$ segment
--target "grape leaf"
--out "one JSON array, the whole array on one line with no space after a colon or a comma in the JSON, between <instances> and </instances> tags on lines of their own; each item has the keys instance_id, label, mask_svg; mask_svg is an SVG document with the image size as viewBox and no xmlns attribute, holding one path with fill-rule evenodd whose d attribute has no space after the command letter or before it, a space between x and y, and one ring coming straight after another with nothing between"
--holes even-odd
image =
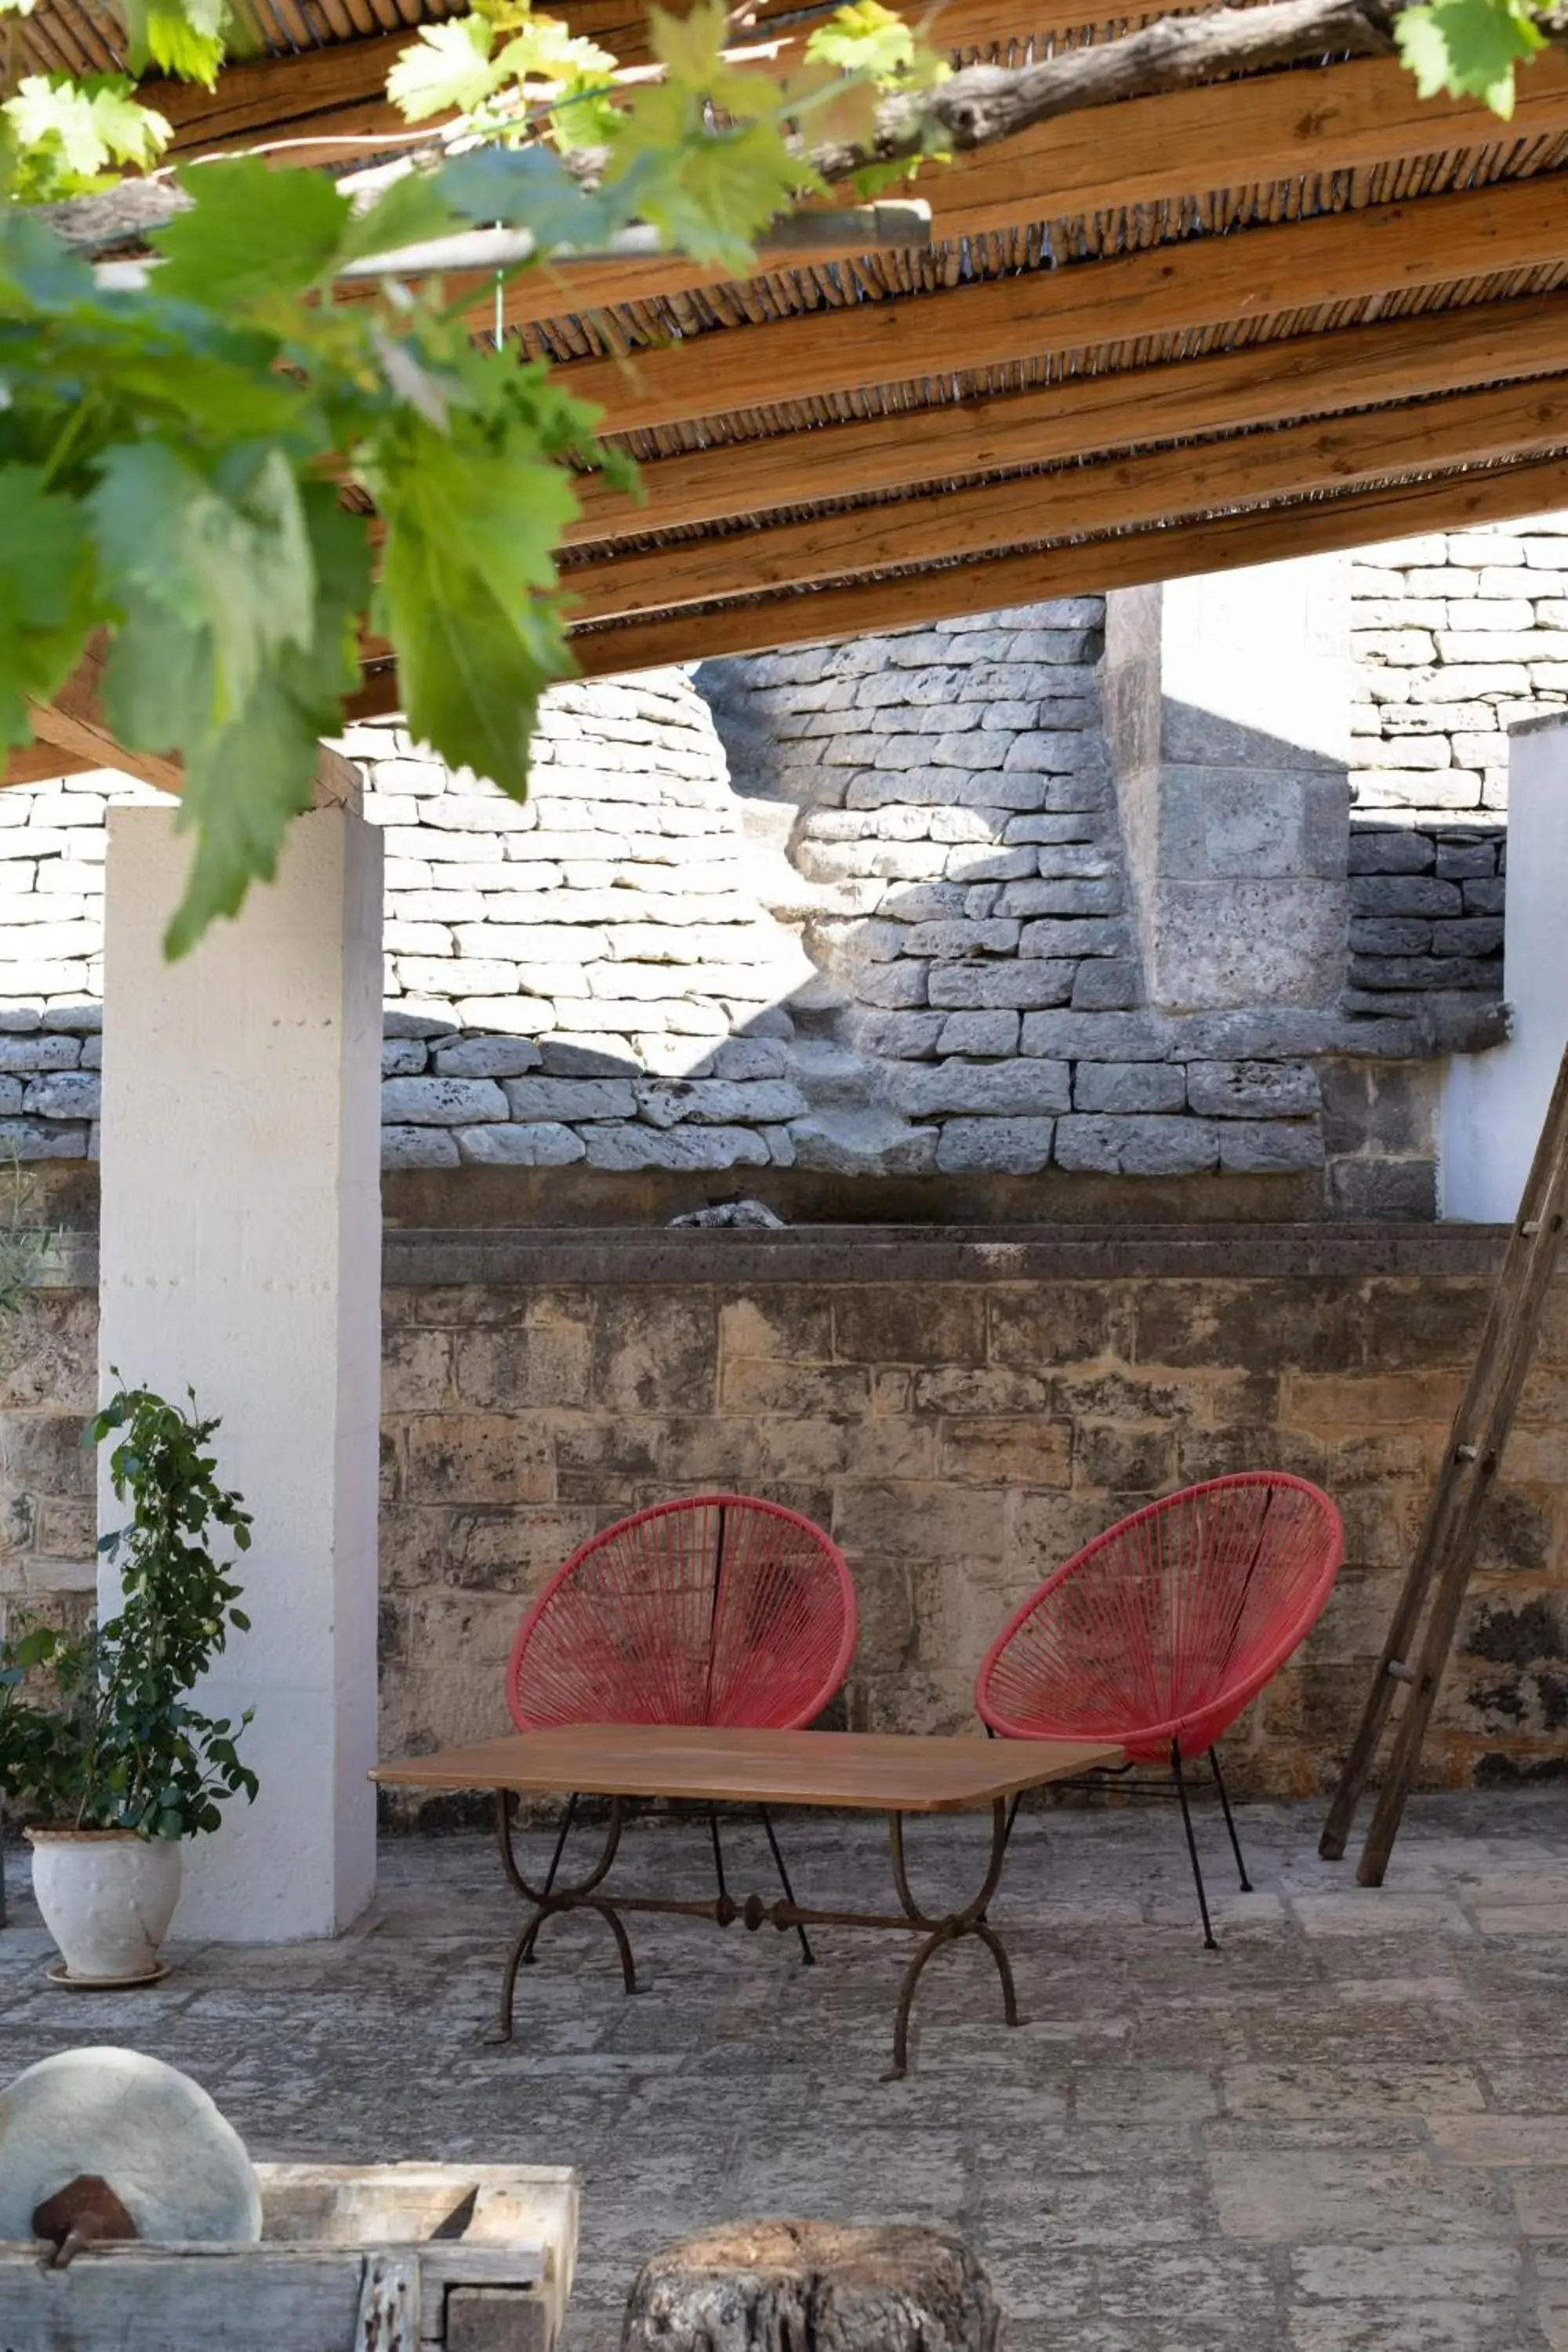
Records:
<instances>
[{"instance_id":1,"label":"grape leaf","mask_svg":"<svg viewBox=\"0 0 1568 2352\"><path fill-rule=\"evenodd\" d=\"M115 75L92 76L78 80L63 74L26 76L0 110L16 135L23 164L15 194L26 202L47 201L92 188L110 163L146 168L153 164L172 134L166 119L135 102L128 79Z\"/></svg>"},{"instance_id":2,"label":"grape leaf","mask_svg":"<svg viewBox=\"0 0 1568 2352\"><path fill-rule=\"evenodd\" d=\"M808 62L829 64L844 71L867 73L878 79L889 79L911 63L915 51L914 37L909 26L878 0L853 0L811 33L805 50Z\"/></svg>"},{"instance_id":3,"label":"grape leaf","mask_svg":"<svg viewBox=\"0 0 1568 2352\"><path fill-rule=\"evenodd\" d=\"M513 150L492 145L477 148L446 164L439 174L440 190L458 213L473 223L528 228L542 255L567 247L588 249L602 246L637 213L641 192L641 174L629 170L598 191L584 190L554 152L540 145Z\"/></svg>"},{"instance_id":4,"label":"grape leaf","mask_svg":"<svg viewBox=\"0 0 1568 2352\"><path fill-rule=\"evenodd\" d=\"M143 599L132 604L110 646L100 693L105 722L118 741L129 748L164 753L200 739L208 728L213 703L212 636L204 621L195 625L167 606Z\"/></svg>"},{"instance_id":5,"label":"grape leaf","mask_svg":"<svg viewBox=\"0 0 1568 2352\"><path fill-rule=\"evenodd\" d=\"M553 550L578 506L569 478L517 425L506 436L504 468L486 446L464 446L418 424L402 436L395 470L376 483L377 502L386 525L378 605L398 653L400 680L413 733L435 746L452 766L468 766L515 795L526 789L529 738L538 694L549 678L570 669L560 615L549 594L555 585Z\"/></svg>"},{"instance_id":6,"label":"grape leaf","mask_svg":"<svg viewBox=\"0 0 1568 2352\"><path fill-rule=\"evenodd\" d=\"M447 111L472 112L489 95L492 87L491 49L494 37L489 24L482 16L471 15L421 26L417 41L401 52L387 76L387 96L407 121L418 121Z\"/></svg>"},{"instance_id":7,"label":"grape leaf","mask_svg":"<svg viewBox=\"0 0 1568 2352\"><path fill-rule=\"evenodd\" d=\"M331 485L314 484L302 496L316 591L308 645L277 646L258 674L251 701L234 721L185 746L185 783L177 825L195 832L196 847L184 893L165 935L165 952L173 958L186 953L215 917L237 913L251 880L272 878L290 819L310 805L319 740L341 727L341 698L357 680L356 624L369 592L369 554L363 520L342 513Z\"/></svg>"},{"instance_id":8,"label":"grape leaf","mask_svg":"<svg viewBox=\"0 0 1568 2352\"><path fill-rule=\"evenodd\" d=\"M109 450L89 502L101 562L111 588L123 607L147 597L194 631L206 626L212 640L210 725L221 725L247 706L265 661L282 645L310 643L315 584L300 488L289 461L279 448L242 449L225 461L218 479L209 479L164 443L149 440Z\"/></svg>"},{"instance_id":9,"label":"grape leaf","mask_svg":"<svg viewBox=\"0 0 1568 2352\"><path fill-rule=\"evenodd\" d=\"M339 264L445 236L459 226L438 175L410 172L389 184L368 210L351 219L342 236L335 258Z\"/></svg>"},{"instance_id":10,"label":"grape leaf","mask_svg":"<svg viewBox=\"0 0 1568 2352\"><path fill-rule=\"evenodd\" d=\"M79 660L84 641L96 618L93 550L79 503L47 489L40 467L9 464L0 470L0 745L22 744L30 740L27 699L48 700L61 687Z\"/></svg>"},{"instance_id":11,"label":"grape leaf","mask_svg":"<svg viewBox=\"0 0 1568 2352\"><path fill-rule=\"evenodd\" d=\"M1477 96L1503 121L1511 118L1515 101L1514 68L1544 47L1544 37L1520 0L1430 0L1430 5L1406 8L1397 16L1394 31L1401 56L1416 79L1418 94L1425 100L1444 89L1453 97Z\"/></svg>"},{"instance_id":12,"label":"grape leaf","mask_svg":"<svg viewBox=\"0 0 1568 2352\"><path fill-rule=\"evenodd\" d=\"M182 188L200 200L156 233L151 242L165 258L155 286L160 299L184 299L230 313L254 309L271 295L297 295L320 280L335 258L349 220L350 203L324 176L307 171L269 171L259 156L189 166L177 174Z\"/></svg>"},{"instance_id":13,"label":"grape leaf","mask_svg":"<svg viewBox=\"0 0 1568 2352\"><path fill-rule=\"evenodd\" d=\"M140 77L152 63L174 77L200 82L213 89L225 52L227 12L224 0L125 0L124 14L128 39L127 58L133 74Z\"/></svg>"}]
</instances>

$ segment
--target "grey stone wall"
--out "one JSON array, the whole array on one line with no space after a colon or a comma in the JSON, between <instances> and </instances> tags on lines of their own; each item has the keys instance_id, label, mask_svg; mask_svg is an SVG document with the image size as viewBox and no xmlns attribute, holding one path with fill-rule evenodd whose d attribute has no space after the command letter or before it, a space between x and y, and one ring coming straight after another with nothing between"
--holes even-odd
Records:
<instances>
[{"instance_id":1,"label":"grey stone wall","mask_svg":"<svg viewBox=\"0 0 1568 2352\"><path fill-rule=\"evenodd\" d=\"M1082 597L860 642L562 688L546 701L527 807L427 759L392 721L353 730L370 814L387 828L385 1162L395 1169L579 1167L584 1176L796 1170L820 1180L1290 1174L1342 1214L1431 1213L1430 1058L1500 1034L1503 730L1521 710L1568 698L1568 517L1496 532L1378 550L1319 583L1305 566L1163 591L1115 600L1124 634L1107 659L1104 602ZM105 804L142 790L91 777L0 795L0 1150L68 1160L92 1151ZM1322 732L1348 713L1348 759Z\"/></svg>"},{"instance_id":2,"label":"grey stone wall","mask_svg":"<svg viewBox=\"0 0 1568 2352\"><path fill-rule=\"evenodd\" d=\"M1568 700L1568 514L1554 514L1468 533L1433 535L1363 551L1350 566L1352 650L1359 676L1352 719L1351 780L1355 810L1368 818L1382 811L1423 822L1476 824L1500 820L1507 805L1507 727Z\"/></svg>"}]
</instances>

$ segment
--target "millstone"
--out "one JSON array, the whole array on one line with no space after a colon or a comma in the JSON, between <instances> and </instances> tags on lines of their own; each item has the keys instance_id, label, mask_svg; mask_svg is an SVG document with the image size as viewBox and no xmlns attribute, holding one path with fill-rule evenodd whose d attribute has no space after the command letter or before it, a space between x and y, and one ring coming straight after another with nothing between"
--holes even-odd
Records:
<instances>
[{"instance_id":1,"label":"millstone","mask_svg":"<svg viewBox=\"0 0 1568 2352\"><path fill-rule=\"evenodd\" d=\"M205 2092L187 2076L155 2058L130 2050L101 2046L68 2051L44 2060L16 2077L0 2095L0 2242L33 2240L36 2215L74 2185L93 2182L111 2192L142 2241L254 2242L261 2236L261 2206L258 2181L242 2141Z\"/></svg>"},{"instance_id":2,"label":"millstone","mask_svg":"<svg viewBox=\"0 0 1568 2352\"><path fill-rule=\"evenodd\" d=\"M996 2352L1001 2317L987 2274L960 2237L943 2230L916 2225L855 2226L805 2221L740 2221L679 2242L646 2262L630 2294L623 2331L622 2352Z\"/></svg>"}]
</instances>

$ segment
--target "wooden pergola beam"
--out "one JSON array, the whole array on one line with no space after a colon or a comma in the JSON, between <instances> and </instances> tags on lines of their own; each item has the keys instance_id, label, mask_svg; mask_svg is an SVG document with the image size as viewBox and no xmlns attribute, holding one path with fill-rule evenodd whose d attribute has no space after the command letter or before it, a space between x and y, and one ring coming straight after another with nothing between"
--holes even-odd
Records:
<instances>
[{"instance_id":1,"label":"wooden pergola beam","mask_svg":"<svg viewBox=\"0 0 1568 2352\"><path fill-rule=\"evenodd\" d=\"M650 461L640 471L645 502L639 505L595 474L578 483L583 513L565 534L568 545L597 544L727 519L736 510L740 470L747 512L823 502L1300 416L1329 415L1385 401L1458 391L1568 368L1568 294L1486 305L1250 346L1235 352L1067 379L1039 389L828 426Z\"/></svg>"},{"instance_id":2,"label":"wooden pergola beam","mask_svg":"<svg viewBox=\"0 0 1568 2352\"><path fill-rule=\"evenodd\" d=\"M1543 511L1568 502L1568 458L1555 457L1412 486L1348 494L1342 498L998 557L896 579L760 599L746 606L694 609L669 618L596 630L572 642L581 675L592 677L889 631L1067 594L1095 593L1353 548L1437 530L1454 530ZM395 676L391 698L374 701L376 709L396 709ZM366 682L379 698L387 695L384 679Z\"/></svg>"},{"instance_id":3,"label":"wooden pergola beam","mask_svg":"<svg viewBox=\"0 0 1568 2352\"><path fill-rule=\"evenodd\" d=\"M578 633L571 643L580 676L599 677L889 632L1068 594L1095 593L1359 547L1435 530L1456 530L1545 511L1568 503L1568 458L1557 457L1409 485L999 556L900 577L765 597L735 606L695 608L667 617ZM366 674L360 691L344 703L345 720L386 715L402 709L395 666L386 660Z\"/></svg>"},{"instance_id":4,"label":"wooden pergola beam","mask_svg":"<svg viewBox=\"0 0 1568 2352\"><path fill-rule=\"evenodd\" d=\"M620 618L889 569L944 562L1037 540L1100 533L1441 468L1568 447L1568 373L1500 388L1389 406L1348 417L1258 432L933 493L710 540L659 547L577 566L563 580L578 623Z\"/></svg>"},{"instance_id":5,"label":"wooden pergola beam","mask_svg":"<svg viewBox=\"0 0 1568 2352\"><path fill-rule=\"evenodd\" d=\"M178 756L130 750L118 741L102 721L100 698L108 640L101 635L91 642L80 664L51 704L31 703L28 710L36 741L8 753L0 771L0 788L47 781L65 775L107 770L131 776L160 790L178 796L184 786L183 763ZM354 805L361 791L358 769L343 755L322 744L319 747L312 790L312 806Z\"/></svg>"},{"instance_id":6,"label":"wooden pergola beam","mask_svg":"<svg viewBox=\"0 0 1568 2352\"><path fill-rule=\"evenodd\" d=\"M327 142L300 161L316 163L354 153L356 135L405 131L405 118L385 99L386 76L399 55L417 39L416 26L333 45L295 55L233 63L220 72L215 89L155 77L142 83L138 94L174 125L170 155L189 159L298 137ZM950 0L934 11L924 0L894 0L895 11L914 26L928 25L932 46L968 54L1081 27L1093 17L1084 0ZM646 12L625 0L568 0L551 13L564 16L574 32L595 40L627 68L644 67L650 61ZM770 29L770 17L789 10L765 7L734 46L734 60L785 68L799 62L810 27ZM1129 12L1131 22L1165 12L1151 8Z\"/></svg>"},{"instance_id":7,"label":"wooden pergola beam","mask_svg":"<svg viewBox=\"0 0 1568 2352\"><path fill-rule=\"evenodd\" d=\"M40 739L28 745L9 750L0 769L0 788L51 782L65 776L90 772L101 764L96 756L89 758L80 753L68 753Z\"/></svg>"},{"instance_id":8,"label":"wooden pergola beam","mask_svg":"<svg viewBox=\"0 0 1568 2352\"><path fill-rule=\"evenodd\" d=\"M1420 100L1409 71L1396 59L1364 59L1312 69L1309 94L1300 71L1280 72L1121 103L1058 118L995 147L961 154L917 181L915 190L931 205L933 238L945 241L992 234L1050 219L1398 161L1456 147L1495 145L1498 121L1479 100ZM563 269L554 280L530 272L514 280L502 298L508 324L518 325L576 309L661 298L725 283L725 273L672 258ZM1568 128L1568 56L1554 49L1521 74L1513 132L1523 138L1552 138Z\"/></svg>"},{"instance_id":9,"label":"wooden pergola beam","mask_svg":"<svg viewBox=\"0 0 1568 2352\"><path fill-rule=\"evenodd\" d=\"M668 346L561 366L558 383L603 409L605 432L659 428L733 411L969 371L1090 348L1562 262L1568 248L1568 177L1540 177L1187 241L901 299L888 299L700 334Z\"/></svg>"}]
</instances>

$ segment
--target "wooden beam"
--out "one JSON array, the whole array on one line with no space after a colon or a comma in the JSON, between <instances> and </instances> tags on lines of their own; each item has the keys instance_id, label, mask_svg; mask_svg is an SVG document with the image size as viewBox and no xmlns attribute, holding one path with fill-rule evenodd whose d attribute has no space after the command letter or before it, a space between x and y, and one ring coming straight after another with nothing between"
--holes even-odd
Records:
<instances>
[{"instance_id":1,"label":"wooden beam","mask_svg":"<svg viewBox=\"0 0 1568 2352\"><path fill-rule=\"evenodd\" d=\"M1028 541L1091 535L1450 467L1568 447L1568 373L1514 385L1384 407L1363 414L1020 476L719 538L662 546L575 567L563 577L577 624L619 618L862 574L975 556Z\"/></svg>"},{"instance_id":2,"label":"wooden beam","mask_svg":"<svg viewBox=\"0 0 1568 2352\"><path fill-rule=\"evenodd\" d=\"M182 788L178 762L164 755L128 751L119 744L101 719L100 699L103 671L109 640L101 633L90 641L76 670L50 704L30 703L29 717L36 739L75 761L75 772L97 768L119 770L163 791L176 793Z\"/></svg>"},{"instance_id":3,"label":"wooden beam","mask_svg":"<svg viewBox=\"0 0 1568 2352\"><path fill-rule=\"evenodd\" d=\"M417 38L413 26L398 32L328 45L321 49L232 64L220 72L215 89L155 77L142 83L138 95L174 126L170 155L188 159L297 137L329 142L292 160L315 163L356 152L355 135L405 130L405 118L384 99L386 77L396 58ZM1095 18L1085 0L949 0L935 15L925 0L896 0L897 12L917 26L931 19L928 37L934 45L965 56L1085 26ZM627 0L570 0L552 10L629 68L644 68L650 62L646 13ZM769 31L769 16L789 11L763 6L733 51L736 62L784 69L799 63L810 28ZM1154 8L1131 12L1130 22L1173 12Z\"/></svg>"},{"instance_id":4,"label":"wooden beam","mask_svg":"<svg viewBox=\"0 0 1568 2352\"><path fill-rule=\"evenodd\" d=\"M668 618L594 629L573 636L572 649L581 677L620 676L649 668L881 634L1069 594L1090 593L1378 543L1435 530L1458 530L1546 511L1568 504L1568 458L1555 457L1405 486L1345 494L1330 499L994 557L898 578L766 597L727 608L694 608ZM385 659L367 672L359 691L344 702L345 720L390 715L403 709L395 665Z\"/></svg>"},{"instance_id":5,"label":"wooden beam","mask_svg":"<svg viewBox=\"0 0 1568 2352\"><path fill-rule=\"evenodd\" d=\"M1528 180L1210 236L903 299L882 299L759 324L709 331L667 347L561 366L556 382L603 409L605 431L645 429L838 392L922 379L1094 347L1561 262L1568 247L1568 174Z\"/></svg>"},{"instance_id":6,"label":"wooden beam","mask_svg":"<svg viewBox=\"0 0 1568 2352\"><path fill-rule=\"evenodd\" d=\"M0 771L0 788L57 781L62 777L90 771L100 765L96 757L89 758L78 753L69 753L41 740L10 750Z\"/></svg>"},{"instance_id":7,"label":"wooden beam","mask_svg":"<svg viewBox=\"0 0 1568 2352\"><path fill-rule=\"evenodd\" d=\"M74 715L58 707L30 704L29 716L37 740L70 758L77 772L93 769L111 769L135 777L163 791L176 793L182 788L178 764L163 756L128 751L96 720Z\"/></svg>"},{"instance_id":8,"label":"wooden beam","mask_svg":"<svg viewBox=\"0 0 1568 2352\"><path fill-rule=\"evenodd\" d=\"M1555 457L1389 489L1353 492L1334 499L973 562L900 578L762 598L742 607L693 609L668 619L599 629L573 638L572 648L582 676L620 675L657 667L889 632L1068 594L1100 592L1383 542L1434 530L1459 530L1568 505L1568 458ZM375 674L345 709L350 717L378 715L399 709L395 670Z\"/></svg>"},{"instance_id":9,"label":"wooden beam","mask_svg":"<svg viewBox=\"0 0 1568 2352\"><path fill-rule=\"evenodd\" d=\"M102 722L100 712L101 682L109 639L101 634L90 643L81 663L52 704L30 703L28 714L37 741L8 755L0 782L7 785L100 770L112 770L178 796L184 787L183 763L178 754L131 751L119 742ZM312 783L311 806L358 806L361 791L360 771L349 758L320 744Z\"/></svg>"},{"instance_id":10,"label":"wooden beam","mask_svg":"<svg viewBox=\"0 0 1568 2352\"><path fill-rule=\"evenodd\" d=\"M940 241L976 236L1054 218L1357 168L1462 147L1496 146L1498 121L1479 100L1420 100L1410 72L1395 59L1373 59L1259 76L1062 116L993 148L964 153L921 174L915 188L932 206L932 236ZM515 279L504 295L507 321L516 325L574 310L658 299L725 283L724 272L671 259L563 268L555 281L531 273ZM1553 48L1521 74L1512 136L1551 138L1568 129L1568 55Z\"/></svg>"},{"instance_id":11,"label":"wooden beam","mask_svg":"<svg viewBox=\"0 0 1568 2352\"><path fill-rule=\"evenodd\" d=\"M1568 296L1562 293L1248 346L1238 352L1065 380L1036 390L789 434L650 461L642 467L643 505L593 474L577 485L584 512L566 533L567 544L602 543L730 518L741 503L749 513L901 488L1191 436L1370 406L1376 402L1451 392L1568 368Z\"/></svg>"}]
</instances>

